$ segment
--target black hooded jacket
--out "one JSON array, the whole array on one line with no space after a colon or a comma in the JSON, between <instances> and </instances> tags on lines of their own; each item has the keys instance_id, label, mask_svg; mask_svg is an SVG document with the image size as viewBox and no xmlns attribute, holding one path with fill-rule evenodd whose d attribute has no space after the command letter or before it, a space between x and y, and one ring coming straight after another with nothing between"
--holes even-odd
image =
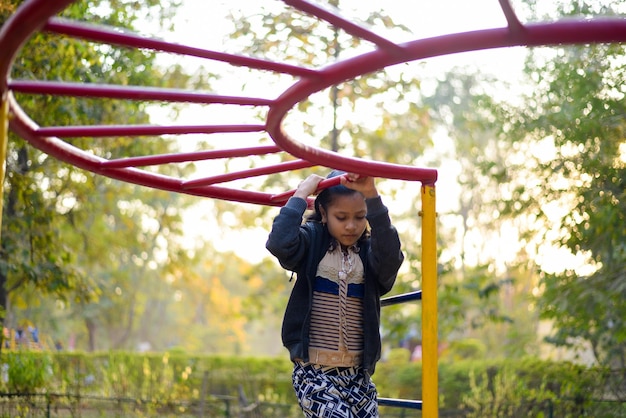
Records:
<instances>
[{"instance_id":1,"label":"black hooded jacket","mask_svg":"<svg viewBox=\"0 0 626 418\"><path fill-rule=\"evenodd\" d=\"M298 359L308 362L309 332L314 282L318 265L328 249L332 239L325 225L318 222L301 222L308 203L303 199L292 197L280 210L279 214L275 219L265 247L277 258L283 268L295 272L297 276L284 316L282 330L283 345L289 350L291 360ZM391 223L388 212L380 197L366 199L367 211L367 219L371 229L371 236L359 242L359 254L364 267L365 285L363 304L364 349L362 366L365 372L370 375L374 373L376 363L381 356L380 319L380 297L391 290L404 257L401 250L401 244L396 230Z\"/></svg>"}]
</instances>

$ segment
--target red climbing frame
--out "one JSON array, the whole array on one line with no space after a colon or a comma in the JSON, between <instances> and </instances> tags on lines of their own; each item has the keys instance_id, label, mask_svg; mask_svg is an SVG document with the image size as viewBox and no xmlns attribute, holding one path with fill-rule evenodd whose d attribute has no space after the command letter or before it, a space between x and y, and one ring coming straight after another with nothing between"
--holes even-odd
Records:
<instances>
[{"instance_id":1,"label":"red climbing frame","mask_svg":"<svg viewBox=\"0 0 626 418\"><path fill-rule=\"evenodd\" d=\"M312 94L342 82L395 64L460 52L505 47L626 41L626 21L621 17L522 24L516 16L508 0L500 0L499 4L508 22L506 27L459 33L397 44L310 1L298 0L284 0L292 9L317 17L354 36L371 42L374 46L370 52L320 68L310 68L186 46L119 31L112 28L54 18L73 0L27 0L0 30L0 92L8 102L10 116L10 128L39 149L59 159L92 172L129 182L161 189L214 198L269 205L281 205L290 194L275 195L258 191L242 190L222 185L231 180L265 175L318 165L337 168L380 177L420 181L425 184L435 184L437 170L358 159L301 143L284 132L282 124L288 112ZM12 80L8 78L14 58L29 37L37 31L46 31L91 41L191 56L293 76L296 81L276 98L237 97L159 88L29 80ZM209 104L218 103L237 106L252 106L267 109L265 124L169 126L37 126L22 110L10 92L32 94ZM71 145L63 140L74 137L127 136L156 136L169 134L267 132L276 145L167 155L137 156L116 160L106 160ZM247 156L286 152L298 159L290 162L191 180L168 177L138 168L149 165Z\"/></svg>"}]
</instances>

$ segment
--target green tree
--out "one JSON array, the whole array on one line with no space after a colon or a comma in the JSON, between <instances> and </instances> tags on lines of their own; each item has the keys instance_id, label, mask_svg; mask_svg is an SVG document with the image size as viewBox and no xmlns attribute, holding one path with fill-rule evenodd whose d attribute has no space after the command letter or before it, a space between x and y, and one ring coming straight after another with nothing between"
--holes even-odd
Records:
<instances>
[{"instance_id":1,"label":"green tree","mask_svg":"<svg viewBox=\"0 0 626 418\"><path fill-rule=\"evenodd\" d=\"M58 161L30 147L21 139L11 135L8 150L2 231L2 256L0 260L0 306L28 306L39 303L42 295L52 295L65 307L72 306L72 315L81 317L87 329L87 348L96 349L96 327L104 327L108 320L111 325L106 333L112 335L115 346L127 345L129 327L136 326L133 318L142 312L137 308L146 302L140 284L148 278L157 279L165 264L174 264L181 230L180 211L189 201L180 196L123 183L89 173ZM171 70L171 76L156 66L154 53L141 50L118 48L103 48L98 45L49 34L36 34L20 52L13 67L12 78L59 79L68 81L160 86L175 80L179 83L188 81L176 67ZM147 103L138 103L45 96L39 97L19 95L17 100L39 125L111 123L148 123ZM154 140L120 137L99 140L76 138L71 144L107 158L174 151L175 142L167 139ZM89 2L76 2L62 13L66 17L129 27L142 15L135 2L117 1L95 9ZM150 1L145 6L156 12L162 24L166 24L176 4ZM163 173L182 172L180 167L165 167ZM20 2L15 2L2 17L2 23ZM172 251L166 261L162 256L163 251ZM123 319L110 317L114 312L123 315ZM10 315L7 325L15 326Z\"/></svg>"},{"instance_id":2,"label":"green tree","mask_svg":"<svg viewBox=\"0 0 626 418\"><path fill-rule=\"evenodd\" d=\"M624 133L625 123L624 84L626 80L623 62L625 53L623 44L567 47L534 51L527 62L526 73L535 86L524 100L525 105L498 120L506 135L501 136L524 158L512 163L512 168L523 176L507 183L513 192L501 200L501 212L526 219L526 232L534 243L550 243L585 261L582 266L564 265L543 271L538 306L543 317L553 322L555 330L548 340L557 345L578 348L588 343L600 364L623 369L626 365L626 307L622 301L626 291L626 278L623 267L626 261L624 218L626 211L626 165ZM580 1L562 7L558 12L564 15L606 14L614 12L593 2ZM536 251L540 255L545 246Z\"/></svg>"},{"instance_id":3,"label":"green tree","mask_svg":"<svg viewBox=\"0 0 626 418\"><path fill-rule=\"evenodd\" d=\"M438 210L439 308L439 330L441 340L453 343L469 338L481 339L487 349L485 353L491 357L524 355L534 341L536 318L528 313L528 289L532 287L534 274L528 274L527 259L523 253L507 258L503 246L514 244L511 229L511 220L500 217L497 204L500 194L506 192L502 187L501 178L507 176L506 162L511 152L499 140L495 116L503 106L495 100L495 92L510 90L509 86L492 75L479 72L474 69L458 67L438 76L432 93L423 99L428 108L434 129L449 139L450 145L442 149L439 159L442 169L459 172L456 177L460 192L449 212ZM411 262L412 275L419 281L419 264ZM510 344L501 337L507 333L516 334L515 341ZM419 323L419 308L414 321Z\"/></svg>"},{"instance_id":4,"label":"green tree","mask_svg":"<svg viewBox=\"0 0 626 418\"><path fill-rule=\"evenodd\" d=\"M620 87L625 81L623 69L613 64L624 57L623 47L615 45L565 49L548 67L541 63L531 69L531 75L541 77L544 96L533 97L543 110L543 114L532 115L529 134L554 150L554 159L537 161L537 170L547 181L541 185L542 192L536 202L543 206L544 216L548 202L559 202L564 213L557 225L561 232L557 244L566 248L573 254L584 256L591 268L585 272L571 268L544 276L545 291L539 302L544 316L554 321L557 329L552 341L558 344L573 345L582 340L590 343L597 361L622 368L626 367L626 336L623 332L625 310L621 301L626 291L626 277L624 273L626 231L622 228L626 206L625 184L626 166L624 159L624 106Z\"/></svg>"}]
</instances>

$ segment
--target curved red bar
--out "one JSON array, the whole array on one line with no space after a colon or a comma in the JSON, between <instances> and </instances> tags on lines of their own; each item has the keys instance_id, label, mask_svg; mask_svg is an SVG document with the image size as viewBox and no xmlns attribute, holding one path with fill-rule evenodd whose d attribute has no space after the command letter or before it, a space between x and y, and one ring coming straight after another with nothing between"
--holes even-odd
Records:
<instances>
[{"instance_id":1,"label":"curved red bar","mask_svg":"<svg viewBox=\"0 0 626 418\"><path fill-rule=\"evenodd\" d=\"M31 0L23 3L12 17L6 21L0 29L0 93L3 97L7 90L7 83L10 70L17 52L30 36L44 25L48 18L60 12L75 1L73 0L60 0L56 1L38 0Z\"/></svg>"},{"instance_id":2,"label":"curved red bar","mask_svg":"<svg viewBox=\"0 0 626 418\"><path fill-rule=\"evenodd\" d=\"M415 181L430 185L437 181L437 170L348 157L325 149L304 144L289 136L283 129L287 114L308 97L329 87L396 64L432 57L469 51L516 46L626 42L626 20L620 17L527 24L520 23L508 0L498 0L508 23L507 27L452 34L397 44L378 35L372 30L339 16L336 10L319 6L306 0L283 0L290 6L326 22L352 35L374 43L376 50L317 69L191 47L145 37L111 28L53 17L70 4L73 0L26 0L0 30L0 95L8 101L11 114L10 128L41 150L61 160L98 174L150 187L200 196L256 204L281 205L294 191L274 194L215 185L246 178L300 169L317 165L379 177ZM15 55L30 36L38 30L44 30L91 41L191 56L295 77L295 82L275 99L268 98L227 96L191 91L142 87L8 79ZM268 109L264 124L245 124L162 126L37 126L21 108L10 91L26 94L45 94L125 100L180 102L262 107ZM255 146L248 149L228 147L224 149L176 155L145 155L110 161L102 159L69 144L60 138L116 136L156 136L172 134L215 133L226 134L236 132L267 132L276 144L269 147ZM283 152L295 158L283 158L291 161L268 167L259 167L192 180L177 179L136 168L142 166L217 158L246 158L272 152Z\"/></svg>"}]
</instances>

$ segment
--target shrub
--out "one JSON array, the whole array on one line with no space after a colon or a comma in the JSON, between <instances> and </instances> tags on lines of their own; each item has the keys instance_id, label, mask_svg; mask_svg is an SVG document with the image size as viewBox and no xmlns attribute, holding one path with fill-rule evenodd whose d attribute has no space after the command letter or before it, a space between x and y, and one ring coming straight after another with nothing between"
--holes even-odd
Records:
<instances>
[{"instance_id":1,"label":"shrub","mask_svg":"<svg viewBox=\"0 0 626 418\"><path fill-rule=\"evenodd\" d=\"M230 403L236 404L245 397L248 403L263 403L265 408L298 408L291 382L292 363L285 357L258 358L231 356L196 356L177 351L162 353L137 353L115 352L89 354L72 352L53 353L18 351L4 351L1 356L2 369L1 390L6 393L71 394L62 402L75 413L81 408L80 398L96 397L110 399L121 399L151 410L180 410L200 401L219 407ZM601 369L589 368L571 363L546 361L534 358L511 360L475 360L441 361L439 365L439 389L441 410L456 416L540 416L550 410L553 416L574 417L584 411L591 416L608 416L606 410L621 416L624 407L611 389L619 386L618 377ZM410 362L409 352L404 349L393 349L385 361L379 362L373 379L382 398L421 399L422 385L421 362ZM612 375L612 387L606 383Z\"/></svg>"},{"instance_id":2,"label":"shrub","mask_svg":"<svg viewBox=\"0 0 626 418\"><path fill-rule=\"evenodd\" d=\"M2 380L4 388L8 393L27 394L32 394L45 387L46 383L50 376L51 372L51 360L49 355L40 353L20 350L3 354L2 359Z\"/></svg>"}]
</instances>

